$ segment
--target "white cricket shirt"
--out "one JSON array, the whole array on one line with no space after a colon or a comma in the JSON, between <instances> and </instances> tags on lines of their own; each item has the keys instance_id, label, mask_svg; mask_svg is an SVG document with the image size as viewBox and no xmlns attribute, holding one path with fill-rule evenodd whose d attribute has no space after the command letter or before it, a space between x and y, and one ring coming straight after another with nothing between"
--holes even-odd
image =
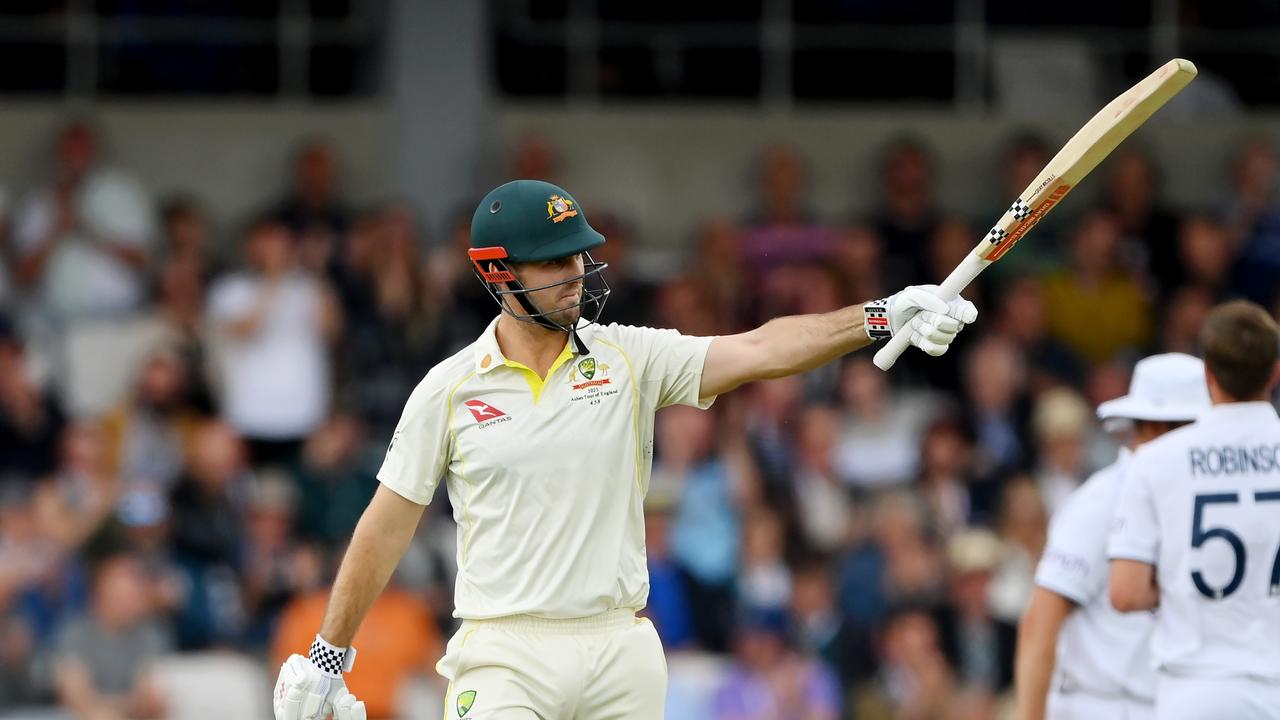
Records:
<instances>
[{"instance_id":1,"label":"white cricket shirt","mask_svg":"<svg viewBox=\"0 0 1280 720\"><path fill-rule=\"evenodd\" d=\"M458 568L454 616L470 620L524 614L553 618L582 618L616 608L643 608L649 593L642 508L651 473L655 411L672 404L709 407L698 399L704 362L712 338L684 336L675 331L612 325L586 325L578 331L591 353L577 357L568 343L543 380L529 368L504 358L495 337L496 318L476 342L433 368L411 394L377 479L413 503L428 504L440 479L445 478L458 530Z\"/></svg>"},{"instance_id":2,"label":"white cricket shirt","mask_svg":"<svg viewBox=\"0 0 1280 720\"><path fill-rule=\"evenodd\" d=\"M1097 472L1072 494L1052 519L1047 546L1036 570L1036 584L1076 603L1078 607L1067 619L1060 631L1057 646L1055 668L1060 677L1075 690L1106 696L1127 696L1152 702L1155 692L1155 676L1150 664L1149 643L1155 620L1149 613L1120 613L1111 606L1108 595L1107 539L1131 454L1128 449L1121 449L1117 462Z\"/></svg>"},{"instance_id":3,"label":"white cricket shirt","mask_svg":"<svg viewBox=\"0 0 1280 720\"><path fill-rule=\"evenodd\" d=\"M1280 418L1268 403L1233 403L1212 406L1196 423L1171 432L1137 449L1128 471L1109 544L1109 557L1137 560L1156 566L1161 599L1151 647L1156 666L1169 674L1199 677L1251 676L1280 682Z\"/></svg>"}]
</instances>

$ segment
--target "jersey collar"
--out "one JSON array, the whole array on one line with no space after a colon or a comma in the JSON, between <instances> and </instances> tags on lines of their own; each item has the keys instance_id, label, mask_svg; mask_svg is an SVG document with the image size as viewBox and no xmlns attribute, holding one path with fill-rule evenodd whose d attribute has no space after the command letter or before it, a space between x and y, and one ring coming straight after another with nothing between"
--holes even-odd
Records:
<instances>
[{"instance_id":1,"label":"jersey collar","mask_svg":"<svg viewBox=\"0 0 1280 720\"><path fill-rule=\"evenodd\" d=\"M1251 402L1242 402L1222 403L1214 405L1201 416L1201 421L1218 422L1239 422L1243 423L1265 421L1275 421L1280 418L1275 407L1268 402L1255 401Z\"/></svg>"},{"instance_id":2,"label":"jersey collar","mask_svg":"<svg viewBox=\"0 0 1280 720\"><path fill-rule=\"evenodd\" d=\"M482 375L491 371L496 367L504 365L511 365L503 355L500 349L496 336L496 327L500 316L493 319L479 337L474 346L474 365L476 373ZM566 342L565 348L553 366L552 371L574 355L573 342ZM579 328L583 327L580 321Z\"/></svg>"}]
</instances>

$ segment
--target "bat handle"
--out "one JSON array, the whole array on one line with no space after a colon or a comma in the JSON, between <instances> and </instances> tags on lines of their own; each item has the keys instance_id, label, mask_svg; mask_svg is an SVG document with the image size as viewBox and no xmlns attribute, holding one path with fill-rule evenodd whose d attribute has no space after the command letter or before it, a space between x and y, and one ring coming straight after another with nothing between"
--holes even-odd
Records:
<instances>
[{"instance_id":1,"label":"bat handle","mask_svg":"<svg viewBox=\"0 0 1280 720\"><path fill-rule=\"evenodd\" d=\"M958 296L982 271L991 261L981 259L972 251L948 276L939 287L937 296L948 302ZM875 353L873 361L878 368L885 371L889 370L910 344L910 333L903 332L891 337L886 344Z\"/></svg>"}]
</instances>

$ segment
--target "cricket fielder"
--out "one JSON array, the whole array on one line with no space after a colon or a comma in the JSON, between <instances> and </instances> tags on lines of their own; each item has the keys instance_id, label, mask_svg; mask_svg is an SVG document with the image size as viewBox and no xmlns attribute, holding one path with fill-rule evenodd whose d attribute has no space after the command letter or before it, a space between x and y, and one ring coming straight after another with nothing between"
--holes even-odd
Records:
<instances>
[{"instance_id":1,"label":"cricket fielder","mask_svg":"<svg viewBox=\"0 0 1280 720\"><path fill-rule=\"evenodd\" d=\"M750 332L722 337L688 337L671 330L595 324L610 290L590 252L606 240L589 225L583 209L565 190L545 182L521 179L498 187L483 199L473 215L470 256L476 273L502 310L476 342L433 368L410 396L378 477L381 484L357 526L333 588L325 618L308 656L294 655L283 666L276 697L308 697L300 711L276 704L277 720L324 718L354 653L350 642L366 612L393 572L441 478L447 485L458 533L454 616L463 620L436 669L450 681L445 718L584 720L661 718L664 706L667 667L658 637L649 621L635 617L648 598L642 502L650 479L655 411L673 403L707 408L716 396L751 381L800 373L899 332L930 355L942 355L964 325L977 319L975 306L965 300L941 301L929 287L910 287L888 298L824 314L778 318Z\"/></svg>"},{"instance_id":2,"label":"cricket fielder","mask_svg":"<svg viewBox=\"0 0 1280 720\"><path fill-rule=\"evenodd\" d=\"M1019 625L1016 665L1017 720L1146 720L1153 717L1155 682L1148 649L1155 618L1147 614L1122 614L1113 609L1108 598L1107 539L1131 454L1131 450L1199 417L1210 405L1202 361L1190 355L1171 353L1147 357L1136 364L1127 396L1100 404L1097 413L1103 421L1132 420L1127 445L1114 463L1091 476L1052 519L1047 546L1036 571L1036 589Z\"/></svg>"},{"instance_id":3,"label":"cricket fielder","mask_svg":"<svg viewBox=\"0 0 1280 720\"><path fill-rule=\"evenodd\" d=\"M1109 544L1111 603L1123 613L1158 608L1151 649L1157 676L1155 715L1161 720L1280 720L1280 418L1267 399L1276 382L1280 337L1275 321L1260 307L1242 300L1219 306L1209 314L1200 337L1212 407L1193 424L1176 430L1137 449L1128 470Z\"/></svg>"}]
</instances>

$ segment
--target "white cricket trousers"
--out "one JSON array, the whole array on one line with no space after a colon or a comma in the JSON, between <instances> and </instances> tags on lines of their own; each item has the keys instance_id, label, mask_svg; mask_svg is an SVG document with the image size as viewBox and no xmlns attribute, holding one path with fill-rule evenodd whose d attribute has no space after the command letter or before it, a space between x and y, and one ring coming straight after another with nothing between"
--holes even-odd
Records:
<instances>
[{"instance_id":1,"label":"white cricket trousers","mask_svg":"<svg viewBox=\"0 0 1280 720\"><path fill-rule=\"evenodd\" d=\"M1132 698L1105 696L1078 691L1066 693L1055 690L1048 695L1045 720L1155 720L1154 705Z\"/></svg>"},{"instance_id":2,"label":"white cricket trousers","mask_svg":"<svg viewBox=\"0 0 1280 720\"><path fill-rule=\"evenodd\" d=\"M1280 683L1242 677L1228 678L1197 678L1161 674L1157 678L1156 719L1161 720L1280 720Z\"/></svg>"},{"instance_id":3,"label":"white cricket trousers","mask_svg":"<svg viewBox=\"0 0 1280 720\"><path fill-rule=\"evenodd\" d=\"M451 682L445 700L445 720L659 720L663 717L667 680L667 668L661 643L652 624L629 609L618 609L587 618L554 621L525 615L464 622L448 643L445 655L437 665L437 671Z\"/></svg>"}]
</instances>

